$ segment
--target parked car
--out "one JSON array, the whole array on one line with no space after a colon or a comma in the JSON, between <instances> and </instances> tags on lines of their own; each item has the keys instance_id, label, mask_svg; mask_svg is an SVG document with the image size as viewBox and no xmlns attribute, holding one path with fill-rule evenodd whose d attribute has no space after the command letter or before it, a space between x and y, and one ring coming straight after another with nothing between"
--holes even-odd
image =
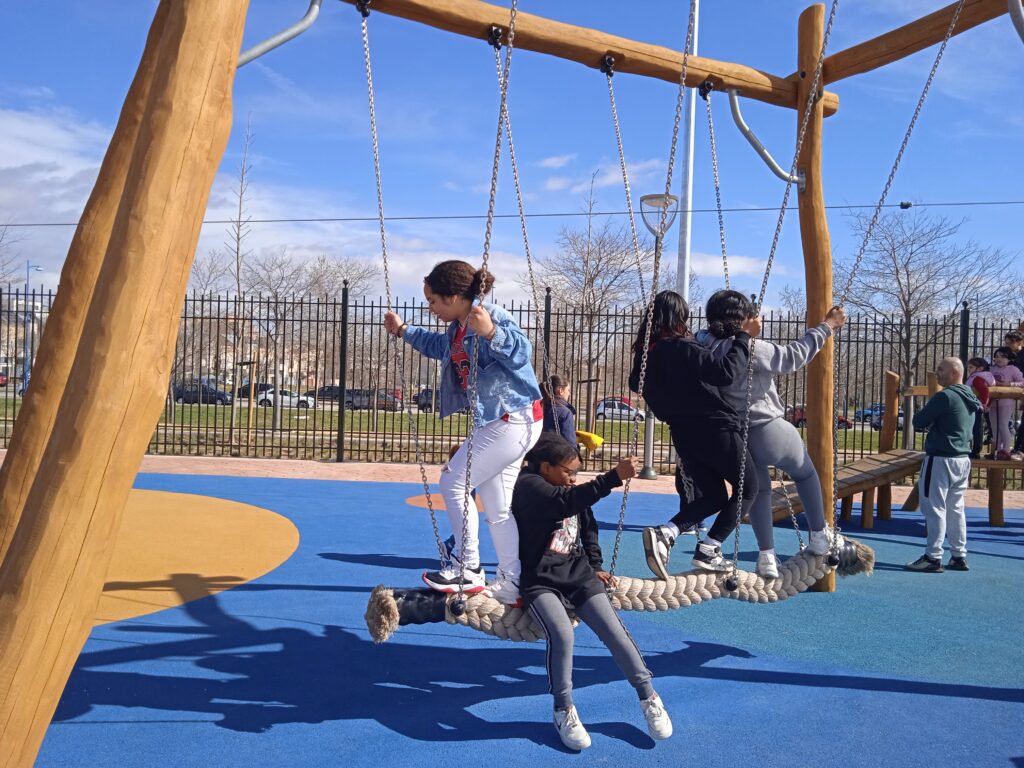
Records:
<instances>
[{"instance_id":1,"label":"parked car","mask_svg":"<svg viewBox=\"0 0 1024 768\"><path fill-rule=\"evenodd\" d=\"M854 420L862 422L871 422L875 416L883 411L883 407L882 404L875 404L854 411Z\"/></svg>"},{"instance_id":2,"label":"parked car","mask_svg":"<svg viewBox=\"0 0 1024 768\"><path fill-rule=\"evenodd\" d=\"M884 409L881 409L873 418L871 422L871 426L873 430L878 431L882 430L882 425L884 414ZM897 421L897 429L904 429L904 412L901 407L898 412Z\"/></svg>"},{"instance_id":3,"label":"parked car","mask_svg":"<svg viewBox=\"0 0 1024 768\"><path fill-rule=\"evenodd\" d=\"M620 398L606 398L599 401L595 410L595 418L599 420L609 419L626 420L632 420L636 418L643 422L645 417L643 412L638 412L638 410L625 402Z\"/></svg>"},{"instance_id":4,"label":"parked car","mask_svg":"<svg viewBox=\"0 0 1024 768\"><path fill-rule=\"evenodd\" d=\"M414 397L414 403L419 411L427 413L433 412L436 408L436 395L435 390L429 388L421 391Z\"/></svg>"},{"instance_id":5,"label":"parked car","mask_svg":"<svg viewBox=\"0 0 1024 768\"><path fill-rule=\"evenodd\" d=\"M336 402L340 400L342 391L340 386L336 385L325 385L313 390L309 390L305 392L303 396L313 398L319 402L329 401Z\"/></svg>"},{"instance_id":6,"label":"parked car","mask_svg":"<svg viewBox=\"0 0 1024 768\"><path fill-rule=\"evenodd\" d=\"M401 411L404 407L403 401L390 391L385 391L381 390L377 394L374 407L378 410L389 411Z\"/></svg>"},{"instance_id":7,"label":"parked car","mask_svg":"<svg viewBox=\"0 0 1024 768\"><path fill-rule=\"evenodd\" d=\"M234 401L231 394L206 384L198 383L192 383L181 386L176 401L186 404L217 404L229 405Z\"/></svg>"},{"instance_id":8,"label":"parked car","mask_svg":"<svg viewBox=\"0 0 1024 768\"><path fill-rule=\"evenodd\" d=\"M302 395L283 388L276 390L271 388L259 393L257 403L260 407L269 407L276 402L283 407L296 407L301 409L310 408L315 405L315 398Z\"/></svg>"},{"instance_id":9,"label":"parked car","mask_svg":"<svg viewBox=\"0 0 1024 768\"><path fill-rule=\"evenodd\" d=\"M784 418L795 426L801 428L806 426L805 405L798 405L796 406L787 406ZM849 429L853 427L853 424L847 416L840 414L836 416L836 429Z\"/></svg>"},{"instance_id":10,"label":"parked car","mask_svg":"<svg viewBox=\"0 0 1024 768\"><path fill-rule=\"evenodd\" d=\"M0 372L0 386L6 386L8 383L8 374L5 372Z\"/></svg>"},{"instance_id":11,"label":"parked car","mask_svg":"<svg viewBox=\"0 0 1024 768\"><path fill-rule=\"evenodd\" d=\"M241 399L248 399L252 395L250 394L254 389L257 394L274 388L271 384L265 383L257 383L255 384L247 383L238 387L235 391L234 396Z\"/></svg>"}]
</instances>

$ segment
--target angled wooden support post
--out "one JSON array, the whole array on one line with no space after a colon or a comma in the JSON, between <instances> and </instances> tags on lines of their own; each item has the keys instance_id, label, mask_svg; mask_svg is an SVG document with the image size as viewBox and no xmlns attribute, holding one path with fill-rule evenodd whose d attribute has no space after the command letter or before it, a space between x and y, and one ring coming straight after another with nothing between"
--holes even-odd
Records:
<instances>
[{"instance_id":1,"label":"angled wooden support post","mask_svg":"<svg viewBox=\"0 0 1024 768\"><path fill-rule=\"evenodd\" d=\"M65 300L47 326L32 397L41 397L35 419L53 420L46 442L27 458L28 477L4 474L0 497L19 484L25 502L4 522L18 522L0 569L0 767L31 766L73 665L90 630L128 494L163 404L185 289L211 185L230 132L232 86L244 24L247 1L163 0L156 14L144 57L98 183L112 185L93 194L83 220L96 229L79 234L68 259L89 262L64 268L88 283L95 273L95 285L72 294L87 305L79 322ZM66 369L51 359L63 355L72 360ZM61 329L70 330L68 338L52 339ZM40 384L41 370L55 378Z\"/></svg>"},{"instance_id":2,"label":"angled wooden support post","mask_svg":"<svg viewBox=\"0 0 1024 768\"><path fill-rule=\"evenodd\" d=\"M895 447L895 440L898 416L898 406L900 383L900 376L892 371L885 371L883 388L884 396L883 400L885 412L883 416L882 427L879 439L879 453L890 451ZM879 520L891 520L892 502L892 486L890 482L879 487L878 491L877 508Z\"/></svg>"},{"instance_id":3,"label":"angled wooden support post","mask_svg":"<svg viewBox=\"0 0 1024 768\"><path fill-rule=\"evenodd\" d=\"M799 219L805 266L808 322L817 322L826 314L831 305L833 292L831 250L826 214L821 169L823 106L820 98L816 103L810 118L798 159L798 169L804 172L806 180L805 190L798 193ZM834 473L832 435L833 425L833 374L834 346L831 337L808 367L806 403L807 439L809 454L820 478L827 525L834 525L835 509L832 494ZM811 97L811 85L823 41L824 5L816 4L806 9L799 17L798 34L798 94L796 115L798 132L802 121L805 107ZM835 574L830 574L813 586L816 591L835 591Z\"/></svg>"}]
</instances>

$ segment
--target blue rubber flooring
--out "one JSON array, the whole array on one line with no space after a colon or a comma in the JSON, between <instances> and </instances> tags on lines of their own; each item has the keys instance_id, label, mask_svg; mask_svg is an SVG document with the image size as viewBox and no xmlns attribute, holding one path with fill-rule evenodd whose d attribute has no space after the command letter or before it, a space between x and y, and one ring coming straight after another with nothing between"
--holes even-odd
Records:
<instances>
[{"instance_id":1,"label":"blue rubber flooring","mask_svg":"<svg viewBox=\"0 0 1024 768\"><path fill-rule=\"evenodd\" d=\"M427 511L406 505L417 485L140 474L138 488L205 494L265 507L290 518L300 530L301 544L290 560L258 580L178 608L96 628L84 648L41 750L37 766L169 766L390 766L488 763L498 766L570 765L583 759L609 764L729 766L1024 766L1024 625L1017 586L1024 577L1024 510L1009 510L1006 528L989 528L984 510L969 509L970 573L915 574L900 569L923 551L923 522L917 513L899 513L870 532L849 531L877 550L876 575L841 580L836 594L804 594L775 605L750 605L722 599L674 612L622 614L654 674L675 726L674 738L657 744L647 736L634 693L590 630L577 630L573 697L594 743L582 756L563 749L550 722L543 644L506 643L465 628L441 624L402 628L383 646L371 643L362 616L374 585L416 586L420 571L436 564ZM666 518L675 502L670 496L632 493L618 572L645 575L639 528ZM597 506L607 558L612 548L618 496ZM795 534L781 525L776 532L780 553L796 551ZM752 532L743 530L748 569L754 557ZM689 552L676 551L677 567L684 568ZM484 533L484 563L494 562Z\"/></svg>"}]
</instances>

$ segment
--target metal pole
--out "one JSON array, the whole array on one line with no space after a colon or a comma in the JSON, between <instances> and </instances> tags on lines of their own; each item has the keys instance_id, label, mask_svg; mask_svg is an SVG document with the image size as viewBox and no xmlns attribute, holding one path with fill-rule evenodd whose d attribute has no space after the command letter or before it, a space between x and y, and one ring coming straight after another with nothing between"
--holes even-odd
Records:
<instances>
[{"instance_id":1,"label":"metal pole","mask_svg":"<svg viewBox=\"0 0 1024 768\"><path fill-rule=\"evenodd\" d=\"M544 368L543 375L546 382L550 379L549 361L550 353L551 315L552 305L551 290L548 286L546 289L544 309L544 326L543 330L545 350L547 350L547 354L544 358Z\"/></svg>"},{"instance_id":2,"label":"metal pole","mask_svg":"<svg viewBox=\"0 0 1024 768\"><path fill-rule=\"evenodd\" d=\"M349 283L347 279L343 281L341 334L340 345L339 385L338 423L336 445L336 462L343 462L345 449L344 440L346 408L347 370L348 313L349 295Z\"/></svg>"},{"instance_id":3,"label":"metal pole","mask_svg":"<svg viewBox=\"0 0 1024 768\"><path fill-rule=\"evenodd\" d=\"M679 229L676 288L688 305L690 298L691 247L693 155L695 126L696 89L690 89L685 103L687 139L684 145L684 153L682 167L680 202L681 211ZM699 0L693 0L694 23L692 39L689 54L695 56L697 52L699 12Z\"/></svg>"},{"instance_id":4,"label":"metal pole","mask_svg":"<svg viewBox=\"0 0 1024 768\"><path fill-rule=\"evenodd\" d=\"M967 368L967 361L969 357L969 337L970 315L969 305L966 300L962 302L962 308L960 316L959 353L965 372Z\"/></svg>"},{"instance_id":5,"label":"metal pole","mask_svg":"<svg viewBox=\"0 0 1024 768\"><path fill-rule=\"evenodd\" d=\"M654 437L655 417L649 407L645 410L644 433L644 465L638 477L641 479L650 480L657 478L657 473L653 466ZM655 253L659 253L662 245L662 235L658 234L655 239Z\"/></svg>"}]
</instances>

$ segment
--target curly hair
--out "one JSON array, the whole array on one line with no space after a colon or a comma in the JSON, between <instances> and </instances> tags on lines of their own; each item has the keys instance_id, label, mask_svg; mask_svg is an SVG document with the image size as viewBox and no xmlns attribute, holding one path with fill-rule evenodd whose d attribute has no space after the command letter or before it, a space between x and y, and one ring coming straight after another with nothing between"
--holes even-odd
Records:
<instances>
[{"instance_id":1,"label":"curly hair","mask_svg":"<svg viewBox=\"0 0 1024 768\"><path fill-rule=\"evenodd\" d=\"M441 296L457 296L469 299L473 299L490 291L495 281L494 275L483 269L476 270L470 263L459 260L448 260L436 264L428 275L424 276L424 282L434 294Z\"/></svg>"},{"instance_id":2,"label":"curly hair","mask_svg":"<svg viewBox=\"0 0 1024 768\"><path fill-rule=\"evenodd\" d=\"M708 299L706 310L709 331L717 338L726 338L736 335L741 329L745 321L756 314L756 308L751 300L741 293L736 291L723 289L716 292Z\"/></svg>"}]
</instances>

